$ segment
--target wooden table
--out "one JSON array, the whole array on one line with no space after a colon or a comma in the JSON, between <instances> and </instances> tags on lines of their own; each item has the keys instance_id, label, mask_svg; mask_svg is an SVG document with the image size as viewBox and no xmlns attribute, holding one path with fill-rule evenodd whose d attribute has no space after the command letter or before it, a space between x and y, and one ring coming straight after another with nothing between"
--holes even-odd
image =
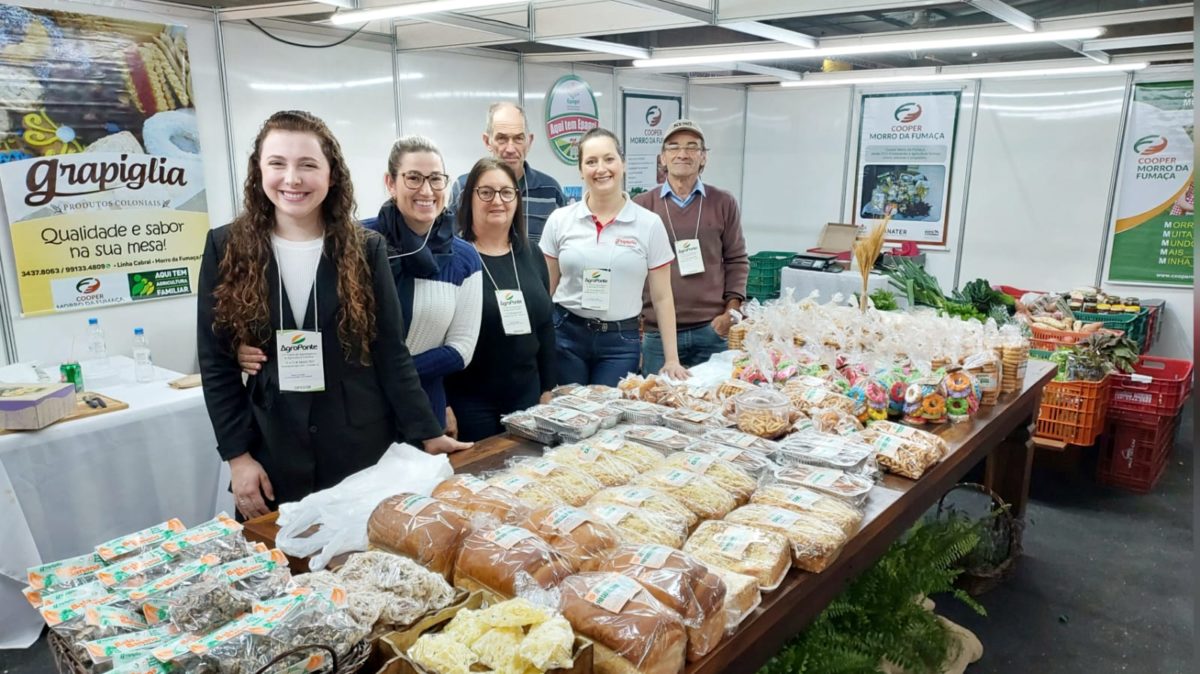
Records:
<instances>
[{"instance_id":1,"label":"wooden table","mask_svg":"<svg viewBox=\"0 0 1200 674\"><path fill-rule=\"evenodd\" d=\"M1015 516L1023 517L1027 503L1034 448L1032 443L1033 425L1043 387L1055 376L1054 364L1030 360L1022 392L1007 395L969 422L930 427L950 444L950 454L917 482L888 474L871 495L864 524L831 565L819 575L792 570L778 590L764 595L762 605L740 625L739 630L703 659L687 666L686 674L753 673L817 617L851 580L876 563L889 547L973 467L986 458L985 483L1010 505ZM505 459L515 455L541 453L538 443L498 435L450 458L456 472L476 473L502 468ZM273 514L246 523L247 536L272 545L277 530Z\"/></svg>"}]
</instances>

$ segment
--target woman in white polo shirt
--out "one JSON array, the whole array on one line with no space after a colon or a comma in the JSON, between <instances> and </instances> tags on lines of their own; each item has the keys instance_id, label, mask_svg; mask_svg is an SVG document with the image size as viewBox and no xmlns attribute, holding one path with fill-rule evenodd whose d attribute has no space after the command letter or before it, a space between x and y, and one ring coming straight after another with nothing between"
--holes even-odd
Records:
<instances>
[{"instance_id":1,"label":"woman in white polo shirt","mask_svg":"<svg viewBox=\"0 0 1200 674\"><path fill-rule=\"evenodd\" d=\"M640 352L639 317L642 295L648 277L652 304L658 318L666 359L660 372L675 378L688 378L687 370L680 365L677 352L675 318L669 263L675 258L664 226L658 215L634 203L622 189L625 166L615 134L599 127L586 133L579 143L579 168L587 190L583 201L555 210L548 219L539 245L547 260L554 304L559 383L615 385L622 376L638 370Z\"/></svg>"}]
</instances>

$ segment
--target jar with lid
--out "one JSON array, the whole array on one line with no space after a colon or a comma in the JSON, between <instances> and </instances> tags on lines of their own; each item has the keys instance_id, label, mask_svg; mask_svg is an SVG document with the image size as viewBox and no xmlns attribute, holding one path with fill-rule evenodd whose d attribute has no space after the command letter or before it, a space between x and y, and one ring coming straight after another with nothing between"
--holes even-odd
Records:
<instances>
[{"instance_id":1,"label":"jar with lid","mask_svg":"<svg viewBox=\"0 0 1200 674\"><path fill-rule=\"evenodd\" d=\"M761 437L773 439L786 434L791 424L791 401L788 396L773 390L765 389L756 389L738 394L732 399L735 409L736 424L739 430Z\"/></svg>"},{"instance_id":2,"label":"jar with lid","mask_svg":"<svg viewBox=\"0 0 1200 674\"><path fill-rule=\"evenodd\" d=\"M1124 308L1127 313L1139 313L1141 309L1140 299L1135 297L1128 297L1123 300Z\"/></svg>"}]
</instances>

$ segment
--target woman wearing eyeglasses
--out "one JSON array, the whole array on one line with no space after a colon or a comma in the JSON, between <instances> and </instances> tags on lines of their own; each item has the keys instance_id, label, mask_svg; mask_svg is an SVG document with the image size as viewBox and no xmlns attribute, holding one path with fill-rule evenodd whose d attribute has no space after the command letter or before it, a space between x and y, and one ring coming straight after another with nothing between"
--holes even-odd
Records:
<instances>
[{"instance_id":1,"label":"woman wearing eyeglasses","mask_svg":"<svg viewBox=\"0 0 1200 674\"><path fill-rule=\"evenodd\" d=\"M487 158L478 161L466 178L459 205L455 204L459 235L477 249L483 266L483 302L481 338L468 368L447 378L446 387L450 405L457 419L459 440L476 441L503 432L500 416L547 400L555 382L555 337L547 267L541 254L527 241L517 177L503 160Z\"/></svg>"}]
</instances>

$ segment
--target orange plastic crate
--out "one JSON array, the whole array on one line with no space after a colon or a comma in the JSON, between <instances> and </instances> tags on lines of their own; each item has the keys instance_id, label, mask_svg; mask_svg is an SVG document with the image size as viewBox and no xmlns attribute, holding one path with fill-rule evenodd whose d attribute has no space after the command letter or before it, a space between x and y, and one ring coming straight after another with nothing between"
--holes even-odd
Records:
<instances>
[{"instance_id":1,"label":"orange plastic crate","mask_svg":"<svg viewBox=\"0 0 1200 674\"><path fill-rule=\"evenodd\" d=\"M1036 325L1030 325L1031 331L1030 348L1035 349L1054 352L1059 346L1071 346L1086 339L1092 333L1083 331L1077 332L1059 330ZM1105 330L1100 331L1115 333L1122 336L1124 331L1116 330Z\"/></svg>"},{"instance_id":2,"label":"orange plastic crate","mask_svg":"<svg viewBox=\"0 0 1200 674\"><path fill-rule=\"evenodd\" d=\"M1075 445L1090 446L1103 431L1108 406L1110 377L1106 376L1103 380L1096 382L1081 381L1051 382L1044 389L1036 424L1036 436Z\"/></svg>"}]
</instances>

